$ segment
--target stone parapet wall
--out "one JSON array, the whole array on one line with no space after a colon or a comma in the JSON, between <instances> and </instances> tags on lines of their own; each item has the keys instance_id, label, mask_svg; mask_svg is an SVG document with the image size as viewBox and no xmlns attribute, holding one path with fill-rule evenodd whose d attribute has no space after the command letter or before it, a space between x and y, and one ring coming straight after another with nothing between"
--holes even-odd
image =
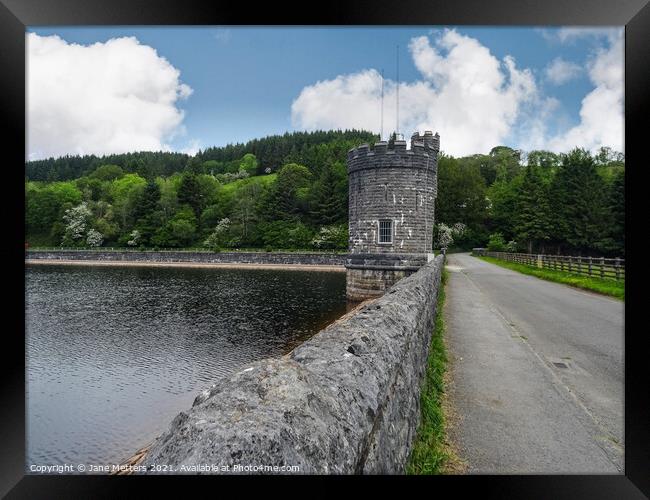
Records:
<instances>
[{"instance_id":1,"label":"stone parapet wall","mask_svg":"<svg viewBox=\"0 0 650 500\"><path fill-rule=\"evenodd\" d=\"M160 251L112 251L90 250L31 250L26 252L26 259L43 260L82 260L148 262L171 263L175 262L252 264L314 265L321 265L344 266L346 254L310 253L246 252L218 252Z\"/></svg>"},{"instance_id":2,"label":"stone parapet wall","mask_svg":"<svg viewBox=\"0 0 650 500\"><path fill-rule=\"evenodd\" d=\"M358 310L331 325L282 358L262 360L245 366L228 378L221 380L198 396L190 410L180 413L172 422L170 428L153 443L143 463L150 472L196 473L196 466L230 466L266 466L272 469L242 470L242 472L299 472L282 470L282 466L297 466L300 473L335 474L368 473L402 473L409 457L420 418L420 396L434 323L436 303L444 257L439 256L416 272L398 282L382 297L362 305ZM202 472L220 472L205 468Z\"/></svg>"}]
</instances>

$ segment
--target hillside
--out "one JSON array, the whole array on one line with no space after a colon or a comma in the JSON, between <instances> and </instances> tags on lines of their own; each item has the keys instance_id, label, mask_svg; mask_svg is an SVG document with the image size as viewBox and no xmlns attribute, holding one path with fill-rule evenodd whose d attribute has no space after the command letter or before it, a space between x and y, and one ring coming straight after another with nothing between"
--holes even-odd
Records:
<instances>
[{"instance_id":1,"label":"hillside","mask_svg":"<svg viewBox=\"0 0 650 500\"><path fill-rule=\"evenodd\" d=\"M362 143L377 140L373 133L356 131L331 131L273 136L221 148L210 148L191 157L177 153L144 152L102 157L88 156L45 160L26 163L26 242L33 246L84 246L177 247L296 249L347 249L348 187L346 166L347 150ZM501 250L591 255L624 256L624 197L625 165L623 155L603 147L597 156L579 149L563 154L535 150L525 155L506 146L497 146L488 153L457 158L441 153L438 165L438 195L435 209L434 246L447 226L457 226L452 246L464 248L483 246Z\"/></svg>"}]
</instances>

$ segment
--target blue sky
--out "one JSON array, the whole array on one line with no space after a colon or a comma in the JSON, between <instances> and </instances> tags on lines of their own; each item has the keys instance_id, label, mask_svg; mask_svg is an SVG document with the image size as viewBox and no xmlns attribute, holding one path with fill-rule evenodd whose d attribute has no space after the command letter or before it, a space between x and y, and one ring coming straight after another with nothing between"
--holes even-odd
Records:
<instances>
[{"instance_id":1,"label":"blue sky","mask_svg":"<svg viewBox=\"0 0 650 500\"><path fill-rule=\"evenodd\" d=\"M48 41L53 34L63 40L56 51L43 50L33 57L28 37L28 75L37 78L39 67L60 57L63 62L49 67L73 68L85 76L104 71L111 62L90 68L68 48L74 44L90 46L125 37L135 37L137 44L150 47L179 72L176 84L189 86L191 94L170 104L183 115L155 127L156 139L168 149L190 151L295 130L366 125L378 131L379 123L372 110L378 107L375 70L386 72L385 129L392 129L393 97L388 86L395 81L396 45L400 47L400 81L413 87L400 89L407 107L421 98L422 106L430 108L426 115L399 107L403 131L408 136L417 125L434 128L441 134L443 150L447 133L452 154L468 154L473 148L487 149L494 141L525 149L540 147L559 149L569 147L568 139L592 149L604 144L622 150L622 137L606 138L608 133L623 135L616 127L594 131L595 124L585 124L580 114L587 96L602 85L613 92L622 93L622 42L617 46L622 29L599 30L531 27L399 27L311 28L193 27L32 27L27 30ZM485 113L484 123L460 106L457 114L447 103L454 98L470 104L473 98L452 86L464 87L462 80L451 84L449 76L469 71L468 80L488 75L494 99L486 93L486 102L502 99L504 110L513 104L516 109L501 113L498 109L472 104L478 114ZM62 110L47 109L48 99L40 99L41 94L57 95L59 103L66 100L65 89L50 88L57 83L39 77L28 89L28 122L56 121ZM28 130L29 158L64 153L51 145L65 140L44 137L45 131ZM448 56L455 47L459 54L479 54L486 69L458 69L449 64L459 60ZM81 136L67 146L66 153L101 152L102 147L91 140L85 145ZM128 141L108 139L104 142L115 144L110 149L139 149L158 144L150 137L129 146ZM611 69L612 61L620 65L620 85L598 75L599 65ZM110 60L130 58L133 51L126 47L111 57L105 50L88 59L95 63L105 56ZM457 137L480 134L481 126L500 130L465 145ZM118 84L149 64L149 55L119 78ZM622 132L622 94L609 120L619 122ZM75 118L62 117L63 126L55 122L42 129L74 127ZM358 101L365 118L353 117L354 92L359 92ZM549 77L549 67L559 58L562 64L554 80ZM421 42L419 67L412 48L415 38ZM528 79L517 88L507 88L517 76ZM516 67L514 74L506 68L505 60L510 55ZM347 109L345 113L329 110L329 105ZM93 104L103 97L87 95ZM429 90L417 89L418 83L426 84ZM156 71L148 71L149 78L156 78ZM366 76L366 89L361 82L361 74ZM102 87L90 80L86 86ZM618 98L609 95L610 106ZM444 74L435 68L446 66ZM149 132L139 130L133 137ZM111 114L111 105L103 113ZM73 103L79 96L70 95ZM496 59L498 67L489 64Z\"/></svg>"}]
</instances>

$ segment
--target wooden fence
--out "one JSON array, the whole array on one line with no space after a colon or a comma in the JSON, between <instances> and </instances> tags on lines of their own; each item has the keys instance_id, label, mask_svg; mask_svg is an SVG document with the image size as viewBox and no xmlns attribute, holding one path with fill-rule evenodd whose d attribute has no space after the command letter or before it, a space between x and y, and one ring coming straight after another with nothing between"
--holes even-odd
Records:
<instances>
[{"instance_id":1,"label":"wooden fence","mask_svg":"<svg viewBox=\"0 0 650 500\"><path fill-rule=\"evenodd\" d=\"M625 260L620 258L586 257L518 253L498 252L492 252L482 248L477 248L472 251L475 255L492 257L498 259L536 267L543 268L606 279L625 280Z\"/></svg>"}]
</instances>

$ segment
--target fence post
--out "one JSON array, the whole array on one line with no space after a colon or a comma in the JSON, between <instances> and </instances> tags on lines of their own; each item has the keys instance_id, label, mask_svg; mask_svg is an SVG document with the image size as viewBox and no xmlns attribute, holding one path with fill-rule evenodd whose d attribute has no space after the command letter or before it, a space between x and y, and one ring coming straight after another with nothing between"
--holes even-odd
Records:
<instances>
[{"instance_id":1,"label":"fence post","mask_svg":"<svg viewBox=\"0 0 650 500\"><path fill-rule=\"evenodd\" d=\"M615 266L616 280L620 280L620 259L618 256L616 259Z\"/></svg>"},{"instance_id":2,"label":"fence post","mask_svg":"<svg viewBox=\"0 0 650 500\"><path fill-rule=\"evenodd\" d=\"M568 269L570 274L572 271L572 263L573 257L571 256L569 256L568 265Z\"/></svg>"},{"instance_id":3,"label":"fence post","mask_svg":"<svg viewBox=\"0 0 650 500\"><path fill-rule=\"evenodd\" d=\"M543 268L543 258L542 254L538 254L537 257L537 267L539 268Z\"/></svg>"},{"instance_id":4,"label":"fence post","mask_svg":"<svg viewBox=\"0 0 650 500\"><path fill-rule=\"evenodd\" d=\"M589 256L588 267L588 271L590 278L592 275L592 258L593 257Z\"/></svg>"},{"instance_id":5,"label":"fence post","mask_svg":"<svg viewBox=\"0 0 650 500\"><path fill-rule=\"evenodd\" d=\"M600 274L601 279L604 278L605 262L604 257L601 257L600 261L601 265Z\"/></svg>"}]
</instances>

